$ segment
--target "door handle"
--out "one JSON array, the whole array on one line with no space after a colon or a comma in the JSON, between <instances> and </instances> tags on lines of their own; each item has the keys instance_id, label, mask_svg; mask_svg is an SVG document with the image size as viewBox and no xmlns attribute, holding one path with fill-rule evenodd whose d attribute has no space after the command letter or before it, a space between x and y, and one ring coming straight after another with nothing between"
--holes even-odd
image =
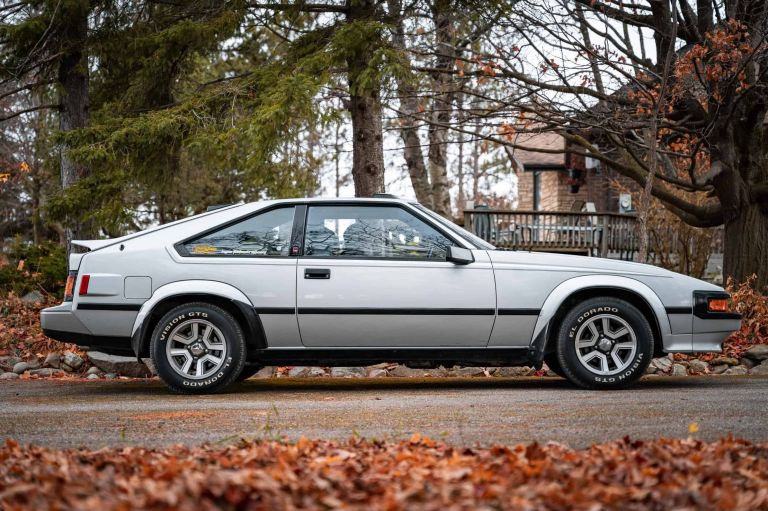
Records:
<instances>
[{"instance_id":1,"label":"door handle","mask_svg":"<svg viewBox=\"0 0 768 511\"><path fill-rule=\"evenodd\" d=\"M331 274L330 269L322 269L306 268L304 271L304 279L330 279Z\"/></svg>"}]
</instances>

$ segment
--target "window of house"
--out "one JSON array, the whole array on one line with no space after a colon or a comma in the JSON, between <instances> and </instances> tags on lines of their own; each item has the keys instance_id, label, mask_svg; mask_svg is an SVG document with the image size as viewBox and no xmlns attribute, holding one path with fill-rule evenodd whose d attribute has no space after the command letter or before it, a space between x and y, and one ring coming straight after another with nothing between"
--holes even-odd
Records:
<instances>
[{"instance_id":1,"label":"window of house","mask_svg":"<svg viewBox=\"0 0 768 511\"><path fill-rule=\"evenodd\" d=\"M329 257L415 259L445 260L448 246L452 245L451 241L431 226L404 209L392 206L310 206L308 215L305 238L305 255L310 256Z\"/></svg>"},{"instance_id":2,"label":"window of house","mask_svg":"<svg viewBox=\"0 0 768 511\"><path fill-rule=\"evenodd\" d=\"M288 256L294 216L294 206L270 210L206 234L183 244L183 248L187 255L200 256Z\"/></svg>"}]
</instances>

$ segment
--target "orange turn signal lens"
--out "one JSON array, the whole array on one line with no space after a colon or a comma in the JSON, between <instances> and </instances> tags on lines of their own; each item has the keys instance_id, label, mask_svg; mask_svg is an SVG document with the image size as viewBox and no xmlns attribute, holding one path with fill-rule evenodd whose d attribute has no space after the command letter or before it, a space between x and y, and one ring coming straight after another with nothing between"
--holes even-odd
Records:
<instances>
[{"instance_id":1,"label":"orange turn signal lens","mask_svg":"<svg viewBox=\"0 0 768 511\"><path fill-rule=\"evenodd\" d=\"M728 312L728 303L727 299L719 298L709 298L708 301L708 311L713 312Z\"/></svg>"},{"instance_id":2,"label":"orange turn signal lens","mask_svg":"<svg viewBox=\"0 0 768 511\"><path fill-rule=\"evenodd\" d=\"M73 293L76 275L69 275L67 278L64 293L64 301L71 301L73 298Z\"/></svg>"}]
</instances>

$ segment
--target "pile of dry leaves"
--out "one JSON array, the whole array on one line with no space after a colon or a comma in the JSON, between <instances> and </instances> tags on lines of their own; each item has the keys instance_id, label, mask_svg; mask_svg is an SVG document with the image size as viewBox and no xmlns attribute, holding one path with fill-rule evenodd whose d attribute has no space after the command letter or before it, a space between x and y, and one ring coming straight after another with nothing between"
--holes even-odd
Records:
<instances>
[{"instance_id":1,"label":"pile of dry leaves","mask_svg":"<svg viewBox=\"0 0 768 511\"><path fill-rule=\"evenodd\" d=\"M42 362L46 355L52 352L71 351L86 359L85 355L76 345L58 342L46 337L42 332L39 315L41 309L59 304L61 300L51 295L43 295L43 301L35 303L24 303L15 293L10 292L0 299L0 356L11 356L18 357L26 361L35 360ZM80 368L79 373L85 372L89 366L87 362Z\"/></svg>"},{"instance_id":2,"label":"pile of dry leaves","mask_svg":"<svg viewBox=\"0 0 768 511\"><path fill-rule=\"evenodd\" d=\"M36 447L21 447L10 440L0 451L0 509L172 509L191 510L220 509L496 509L768 509L768 447L730 438L711 443L694 440L616 441L577 451L558 444L457 448L415 434L408 442L381 442L353 439L346 442L300 440L294 444L275 442L244 443L229 447L174 447L162 450L135 448L89 450L55 450Z\"/></svg>"}]
</instances>

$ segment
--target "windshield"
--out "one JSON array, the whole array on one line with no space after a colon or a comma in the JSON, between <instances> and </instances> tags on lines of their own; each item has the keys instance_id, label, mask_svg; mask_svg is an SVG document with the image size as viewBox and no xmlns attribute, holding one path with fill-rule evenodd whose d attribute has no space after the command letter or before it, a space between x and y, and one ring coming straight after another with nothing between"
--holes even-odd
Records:
<instances>
[{"instance_id":1,"label":"windshield","mask_svg":"<svg viewBox=\"0 0 768 511\"><path fill-rule=\"evenodd\" d=\"M449 228L453 232L461 237L473 245L477 248L487 250L494 250L497 248L481 238L457 225L449 220L441 216L420 204L414 204L414 206L431 217L436 220L445 227Z\"/></svg>"}]
</instances>

